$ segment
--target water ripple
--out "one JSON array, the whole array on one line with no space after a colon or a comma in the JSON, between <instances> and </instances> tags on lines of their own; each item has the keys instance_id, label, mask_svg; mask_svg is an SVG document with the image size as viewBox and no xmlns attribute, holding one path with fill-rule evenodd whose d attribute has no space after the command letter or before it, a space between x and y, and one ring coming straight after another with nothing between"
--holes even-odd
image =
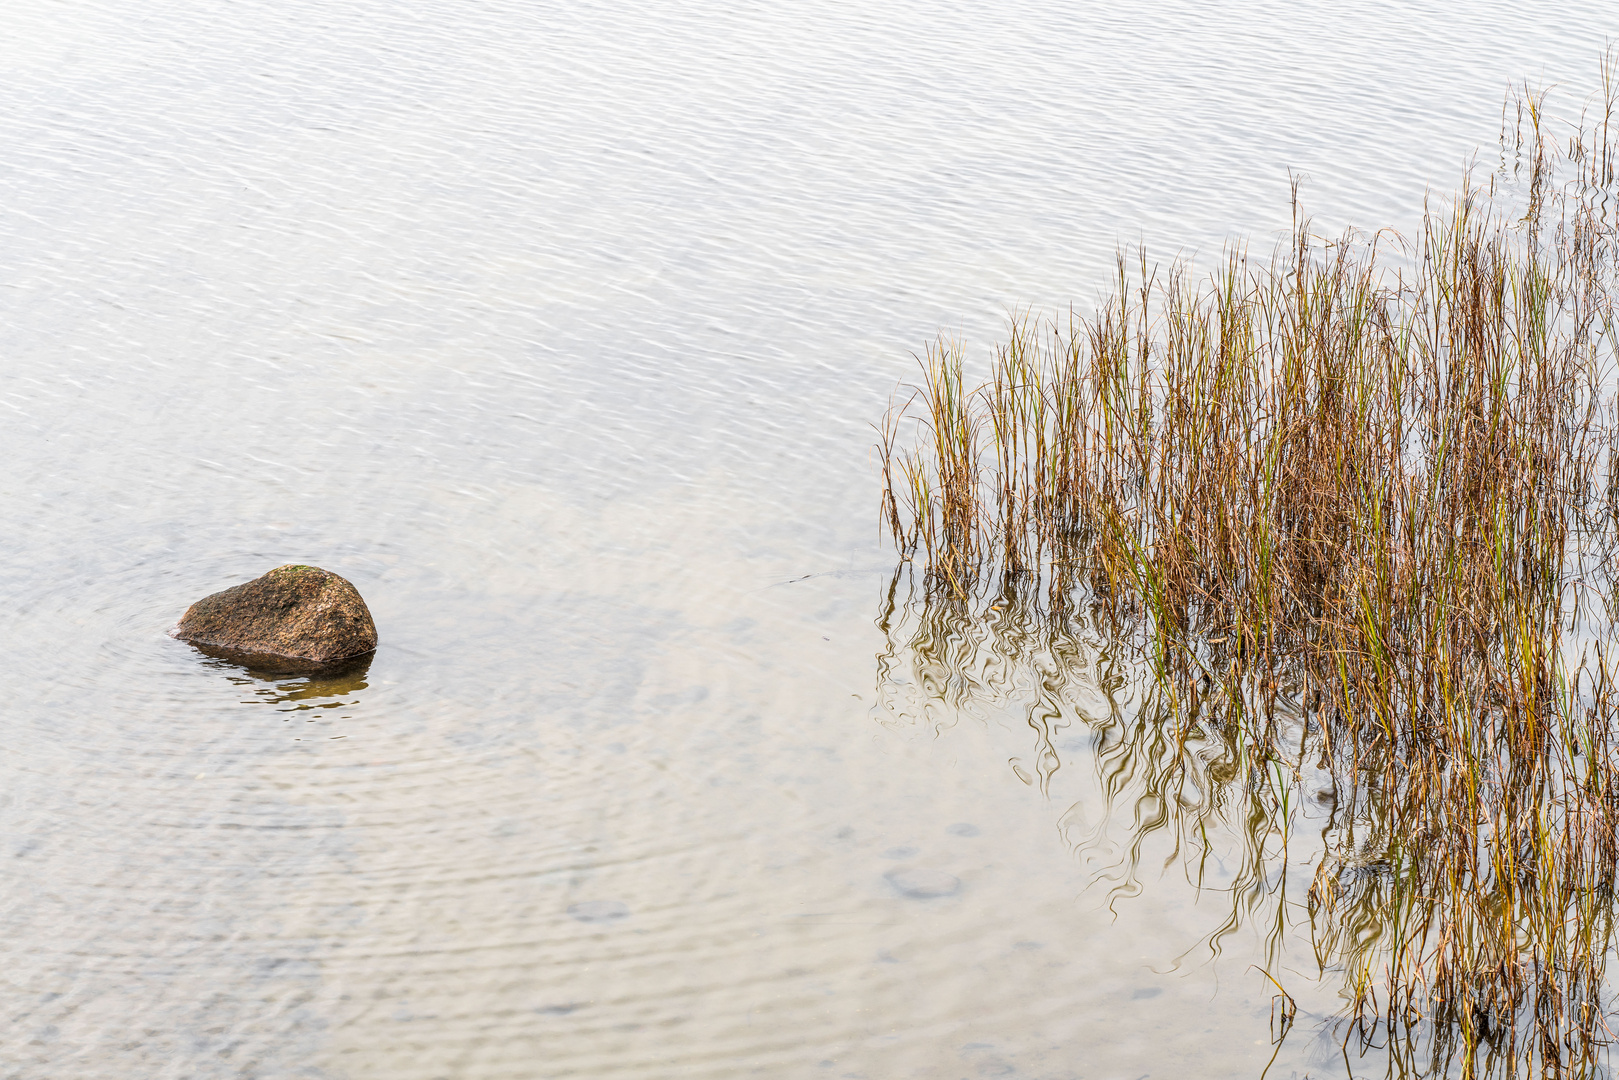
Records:
<instances>
[{"instance_id":1,"label":"water ripple","mask_svg":"<svg viewBox=\"0 0 1619 1080\"><path fill-rule=\"evenodd\" d=\"M1286 224L1289 169L1326 227L1414 221L1424 191L1494 139L1501 86L1525 75L1585 88L1612 12L1598 4L1391 12L1382 7L1005 5L977 10L905 1L848 9L737 5L135 2L14 0L1 47L0 440L7 512L0 568L10 689L0 792L0 996L6 1076L231 1077L1069 1075L1082 1045L1088 1070L1181 1073L1259 1060L1247 1032L1265 1006L1197 976L1117 1010L1197 915L1182 893L1148 889L1116 924L1078 900L1101 872L1073 858L1082 824L1049 811L1091 772L1062 762L1114 754L1121 679L1086 641L1014 641L966 617L924 626L916 669L896 662L871 726L871 607L875 494L868 424L920 345L942 329L986 347L1011 307L1085 305L1105 282L1118 241L1210 253L1235 234L1263 246ZM164 633L195 598L292 560L318 562L356 582L376 615L383 642L368 670L346 681L268 680L202 658ZM1064 679L1018 658L1049 650Z\"/></svg>"}]
</instances>

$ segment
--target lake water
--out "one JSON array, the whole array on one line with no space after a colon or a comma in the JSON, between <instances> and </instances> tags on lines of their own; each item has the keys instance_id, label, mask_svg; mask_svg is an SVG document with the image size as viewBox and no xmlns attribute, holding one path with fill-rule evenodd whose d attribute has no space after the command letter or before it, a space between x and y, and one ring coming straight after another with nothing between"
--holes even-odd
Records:
<instances>
[{"instance_id":1,"label":"lake water","mask_svg":"<svg viewBox=\"0 0 1619 1080\"><path fill-rule=\"evenodd\" d=\"M1191 884L1168 831L1141 808L1107 817L1129 680L1093 651L1070 655L1060 708L1027 705L1044 669L963 637L976 694L940 699L903 655L904 596L883 630L895 556L879 542L871 424L941 330L984 355L1013 309L1087 308L1106 285L1119 243L1210 257L1231 237L1265 251L1288 222L1290 173L1322 228L1414 224L1426 189L1451 192L1470 158L1492 165L1508 81L1560 84L1553 101L1577 113L1619 20L1610 4L1344 5L762 5L10 0L0 40L1 651L12 679L0 767L0 1076L189 1078L1258 1077L1383 1072L1373 1060L1349 1064L1319 1022L1341 1004L1333 978L1318 979L1306 932L1246 921L1211 942L1233 899ZM340 682L268 681L205 659L164 634L192 599L296 560L347 575L370 602L383 642L367 672ZM1254 965L1278 975L1301 1004L1294 1035L1271 1045L1272 988Z\"/></svg>"}]
</instances>

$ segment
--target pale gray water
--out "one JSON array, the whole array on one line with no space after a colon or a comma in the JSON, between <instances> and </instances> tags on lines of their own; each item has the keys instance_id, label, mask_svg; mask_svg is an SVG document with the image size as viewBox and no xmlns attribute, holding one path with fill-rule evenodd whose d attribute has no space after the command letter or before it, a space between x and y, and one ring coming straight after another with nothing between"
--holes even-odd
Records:
<instances>
[{"instance_id":1,"label":"pale gray water","mask_svg":"<svg viewBox=\"0 0 1619 1080\"><path fill-rule=\"evenodd\" d=\"M1189 889L1162 836L1147 836L1138 877L1107 910L1118 857L1085 841L1102 805L1088 718L1108 715L1106 664L1096 661L1044 751L1009 687L978 715L942 716L874 697L891 554L878 544L870 427L917 350L942 329L985 349L1010 308L1091 303L1121 241L1209 254L1234 235L1265 249L1288 220L1289 169L1323 228L1414 223L1427 185L1448 193L1471 155L1492 162L1507 81L1564 82L1556 100L1576 111L1619 20L1608 4L1435 6L1151 5L570 6L354 0L350 4L11 0L0 20L0 445L5 458L0 643L11 677L0 771L0 1077L1027 1077L1257 1076L1271 1055L1260 929L1187 954L1228 912ZM193 598L296 559L348 575L371 602L384 643L365 678L327 687L266 683L202 659L163 633ZM1269 1075L1344 1075L1335 1044L1294 1036ZM1299 954L1286 969L1305 1012L1336 1007Z\"/></svg>"}]
</instances>

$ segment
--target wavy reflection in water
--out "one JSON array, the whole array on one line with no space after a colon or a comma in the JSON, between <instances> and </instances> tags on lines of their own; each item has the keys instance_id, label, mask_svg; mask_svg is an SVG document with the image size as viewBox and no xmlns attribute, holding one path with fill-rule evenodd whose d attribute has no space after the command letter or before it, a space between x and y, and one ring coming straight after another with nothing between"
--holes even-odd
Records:
<instances>
[{"instance_id":1,"label":"wavy reflection in water","mask_svg":"<svg viewBox=\"0 0 1619 1080\"><path fill-rule=\"evenodd\" d=\"M283 714L282 721L291 726L294 739L302 740L304 731L318 731L329 740L348 738L347 732L327 730L331 721L351 719L349 711L359 706L361 693L369 688L367 678L374 654L367 655L315 674L293 675L258 672L221 659L209 659L208 665L220 669L225 678L243 692L242 704L263 705ZM322 725L314 729L305 728L307 724Z\"/></svg>"},{"instance_id":2,"label":"wavy reflection in water","mask_svg":"<svg viewBox=\"0 0 1619 1080\"><path fill-rule=\"evenodd\" d=\"M288 675L256 672L222 660L210 660L210 666L220 669L228 680L254 696L245 702L271 705L281 711L303 711L313 709L336 709L358 704L353 696L368 688L367 677L373 655L367 655L357 662L348 664L337 670L308 675Z\"/></svg>"},{"instance_id":3,"label":"wavy reflection in water","mask_svg":"<svg viewBox=\"0 0 1619 1080\"><path fill-rule=\"evenodd\" d=\"M1187 941L1179 963L1257 967L1277 990L1271 1034L1279 1052L1296 1020L1308 1021L1309 1058L1336 1058L1352 1074L1375 1058L1393 1076L1513 1076L1544 1067L1560 1075L1607 1075L1607 959L1615 946L1613 837L1604 828L1562 828L1557 816L1579 813L1579 801L1540 791L1517 792L1531 831L1590 847L1584 852L1525 848L1525 866L1491 868L1487 823L1451 823L1443 804L1453 792L1394 783L1373 745L1352 756L1334 742L1318 702L1295 686L1179 684L1154 677L1140 625L1120 625L1112 608L1081 603L1072 582L1029 574L1004 576L995 595L965 597L921 587L904 564L887 587L878 621L886 645L877 658L877 722L892 728L922 727L940 736L964 719L1026 724L1028 752L1008 762L1017 779L1048 794L1062 770L1089 769L1082 798L1061 801L1055 825L1113 911L1148 887L1173 888L1149 861L1167 844L1163 870L1178 872L1195 896L1224 912L1215 928ZM1470 922L1480 905L1544 943L1525 981L1556 981L1571 1013L1559 1046L1541 1044L1540 1003L1476 1002L1465 1016L1433 992L1433 984L1457 973L1435 970L1460 954L1481 965L1514 963ZM1445 873L1469 836L1476 836L1472 877ZM1512 764L1503 751L1497 783L1512 792ZM1533 903L1511 906L1525 880L1533 884ZM1273 704L1262 725L1253 723L1261 697ZM1612 693L1587 686L1585 698ZM1471 935L1459 949L1450 935ZM1298 1010L1307 994L1317 1007ZM1315 985L1297 984L1302 969ZM1515 885L1497 876L1517 872Z\"/></svg>"}]
</instances>

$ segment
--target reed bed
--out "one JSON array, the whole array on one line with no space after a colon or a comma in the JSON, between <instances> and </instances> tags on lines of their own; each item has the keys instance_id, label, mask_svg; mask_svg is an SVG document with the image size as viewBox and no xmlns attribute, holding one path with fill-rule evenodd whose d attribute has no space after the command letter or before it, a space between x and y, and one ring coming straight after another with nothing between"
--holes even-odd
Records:
<instances>
[{"instance_id":1,"label":"reed bed","mask_svg":"<svg viewBox=\"0 0 1619 1080\"><path fill-rule=\"evenodd\" d=\"M1335 777L1346 815L1364 826L1319 861L1307 895L1316 947L1345 977L1350 1029L1369 1040L1422 1030L1468 1076L1481 1052L1507 1072L1591 1073L1611 1036L1605 1006L1619 845L1619 701L1611 556L1619 539L1619 387L1615 383L1616 103L1610 59L1600 117L1562 142L1546 134L1540 97L1519 95L1509 149L1521 164L1428 209L1415 239L1354 234L1322 242L1297 210L1290 239L1263 262L1233 248L1209 277L1120 258L1113 294L1092 315L1050 324L1016 320L981 382L969 383L962 349L942 341L922 357L923 380L882 422L883 522L903 554L921 566L932 603L956 612L1039 585L1048 618L1083 606L1150 676L1154 702L1182 744L1196 732L1220 732L1242 765L1236 782L1278 804L1307 752Z\"/></svg>"}]
</instances>

